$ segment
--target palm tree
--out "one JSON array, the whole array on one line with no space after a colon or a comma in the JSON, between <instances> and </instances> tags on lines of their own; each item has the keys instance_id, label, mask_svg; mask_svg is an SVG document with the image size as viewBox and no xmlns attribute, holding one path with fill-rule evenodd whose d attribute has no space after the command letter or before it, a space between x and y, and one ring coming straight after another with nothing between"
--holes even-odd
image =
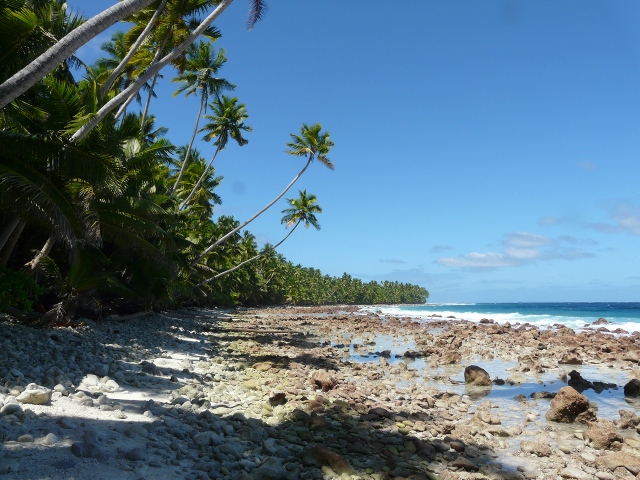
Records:
<instances>
[{"instance_id":1,"label":"palm tree","mask_svg":"<svg viewBox=\"0 0 640 480\"><path fill-rule=\"evenodd\" d=\"M233 0L221 0L215 9L190 35L163 58L149 66L145 72L132 84L109 101L91 118L70 137L71 142L78 142L83 138L111 111L140 89L147 81L151 79L163 68L181 55L200 35L204 33L218 16L230 5ZM2 91L0 85L0 102Z\"/></svg>"},{"instance_id":2,"label":"palm tree","mask_svg":"<svg viewBox=\"0 0 640 480\"><path fill-rule=\"evenodd\" d=\"M149 21L147 22L146 26L134 43L129 49L126 54L122 56L119 63L113 67L113 69L109 77L103 85L100 92L103 97L111 87L116 79L128 66L129 62L156 25L158 18L166 6L168 0L162 0L160 4Z\"/></svg>"},{"instance_id":3,"label":"palm tree","mask_svg":"<svg viewBox=\"0 0 640 480\"><path fill-rule=\"evenodd\" d=\"M197 46L191 45L187 51L187 69L171 81L184 83L173 93L174 97L183 92L188 96L200 92L200 104L192 136L181 166L180 171L171 193L175 193L189 159L189 155L198 130L199 121L203 112L206 108L209 96L215 94L217 98L223 90L232 90L236 87L223 79L216 77L218 71L227 61L224 49L220 49L216 55L210 43L200 41Z\"/></svg>"},{"instance_id":4,"label":"palm tree","mask_svg":"<svg viewBox=\"0 0 640 480\"><path fill-rule=\"evenodd\" d=\"M303 124L301 128L300 135L291 134L293 141L286 145L290 148L285 152L297 156L307 156L307 161L304 167L279 195L266 206L254 215L248 220L217 240L206 248L203 252L192 264L193 265L201 261L204 256L226 240L232 235L243 228L269 208L283 196L300 177L306 170L311 163L316 159L332 171L335 167L327 156L334 144L330 139L330 135L328 131L322 132L321 124L317 123L311 126Z\"/></svg>"},{"instance_id":5,"label":"palm tree","mask_svg":"<svg viewBox=\"0 0 640 480\"><path fill-rule=\"evenodd\" d=\"M197 191L214 161L218 153L225 148L230 139L234 139L239 146L247 145L248 141L241 135L243 131L252 131L252 128L243 122L249 117L244 104L239 103L236 97L231 98L224 96L220 99L216 99L212 102L211 107L213 111L213 115L205 115L205 119L212 120L204 126L201 130L207 132L203 139L210 142L214 137L216 148L212 157L198 182L193 188L190 194L181 204L180 209L185 207Z\"/></svg>"},{"instance_id":6,"label":"palm tree","mask_svg":"<svg viewBox=\"0 0 640 480\"><path fill-rule=\"evenodd\" d=\"M64 37L36 59L23 68L0 86L0 110L6 106L52 71L64 60L93 38L117 22L124 19L149 6L155 0L122 0L115 5L98 14ZM250 9L247 25L250 29L262 18L267 9L266 0L250 0ZM208 26L226 9L233 0L221 0L220 4L203 23ZM149 72L143 83L152 78L154 74L172 60L164 58L160 63L154 67L154 72ZM142 85L133 88L110 106L104 115L110 111L118 105L135 90L139 90ZM201 33L193 34L178 47L184 51ZM181 53L176 50L174 55ZM89 131L96 125L91 125ZM103 116L96 123L100 122ZM83 137L86 133L78 137Z\"/></svg>"},{"instance_id":7,"label":"palm tree","mask_svg":"<svg viewBox=\"0 0 640 480\"><path fill-rule=\"evenodd\" d=\"M155 0L123 0L90 19L68 34L6 81L0 87L0 110L35 84L53 70L82 46L115 23L128 17L151 4Z\"/></svg>"},{"instance_id":8,"label":"palm tree","mask_svg":"<svg viewBox=\"0 0 640 480\"><path fill-rule=\"evenodd\" d=\"M286 199L291 207L282 211L285 215L281 218L281 223L285 224L285 228L293 227L282 240L273 246L267 245L264 250L260 253L223 272L219 273L201 283L197 286L201 286L209 282L217 279L240 268L244 265L262 256L269 251L275 251L295 230L302 222L307 229L311 224L317 231L321 228L315 214L322 213L322 209L317 203L317 197L312 194L307 195L306 190L299 192L299 197L294 199Z\"/></svg>"}]
</instances>

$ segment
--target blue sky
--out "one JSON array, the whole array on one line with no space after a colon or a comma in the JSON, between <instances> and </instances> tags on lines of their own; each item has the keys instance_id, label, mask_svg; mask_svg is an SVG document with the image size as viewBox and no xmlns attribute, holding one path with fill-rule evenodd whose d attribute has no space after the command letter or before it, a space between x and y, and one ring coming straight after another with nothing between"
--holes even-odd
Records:
<instances>
[{"instance_id":1,"label":"blue sky","mask_svg":"<svg viewBox=\"0 0 640 480\"><path fill-rule=\"evenodd\" d=\"M230 146L216 158L216 172L225 179L218 191L224 202L216 212L245 220L279 193L303 166L304 160L284 153L290 133L297 133L302 123L321 123L336 144L328 157L336 164L335 172L315 163L285 197L295 197L299 188L315 194L324 211L318 217L323 229L297 231L279 250L290 260L335 276L347 272L366 281L387 279L420 284L429 290L431 302L589 301L639 301L640 283L640 167L640 4L634 1L472 1L440 2L421 0L393 2L354 0L272 0L266 18L249 33L244 27L249 3L235 0L216 24L224 36L215 45L226 49L228 60L220 74L238 87L234 93L246 105L252 130L245 147ZM176 145L187 144L197 114L197 99L171 98L178 85L169 81L174 72L167 70L151 109ZM249 226L259 243L279 241L286 233L280 222L283 200ZM70 6L89 17L114 4L114 0L69 0ZM77 52L86 62L95 59L108 32ZM198 149L208 158L214 150L211 145L199 140Z\"/></svg>"}]
</instances>

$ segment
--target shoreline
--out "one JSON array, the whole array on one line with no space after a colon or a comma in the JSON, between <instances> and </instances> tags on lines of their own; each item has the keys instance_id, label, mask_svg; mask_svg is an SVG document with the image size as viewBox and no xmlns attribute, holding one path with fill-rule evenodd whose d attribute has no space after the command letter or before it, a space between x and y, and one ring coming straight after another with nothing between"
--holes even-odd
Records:
<instances>
[{"instance_id":1,"label":"shoreline","mask_svg":"<svg viewBox=\"0 0 640 480\"><path fill-rule=\"evenodd\" d=\"M181 479L219 478L242 479L260 478L463 479L479 478L596 479L636 478L640 471L640 441L634 420L615 432L622 438L605 449L595 448L586 424L547 422L544 417L551 400L539 394L566 385L560 378L577 368L589 382L602 379L588 376L601 369L605 377L617 379L618 394L623 380L639 377L640 346L634 337L617 338L599 332L575 333L566 328L553 332L520 325L479 324L457 319L420 320L385 316L349 306L224 310L187 310L156 314L122 323L104 322L85 328L38 329L1 324L0 372L4 372L0 419L0 479L63 478ZM506 383L486 390L466 387L457 378L464 366L478 363L499 365L491 374ZM50 399L42 405L13 401L30 382L53 390ZM623 425L602 402L597 418ZM541 396L515 399L526 386ZM640 415L640 401L629 400L627 411ZM588 397L595 405L614 389ZM626 464L615 463L624 454Z\"/></svg>"}]
</instances>

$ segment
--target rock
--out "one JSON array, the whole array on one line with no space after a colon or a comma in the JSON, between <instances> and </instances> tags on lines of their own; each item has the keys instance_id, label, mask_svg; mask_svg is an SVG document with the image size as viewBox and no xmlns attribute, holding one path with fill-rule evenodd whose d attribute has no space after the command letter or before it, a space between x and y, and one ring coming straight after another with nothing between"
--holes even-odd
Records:
<instances>
[{"instance_id":1,"label":"rock","mask_svg":"<svg viewBox=\"0 0 640 480\"><path fill-rule=\"evenodd\" d=\"M620 419L617 423L617 428L624 429L633 428L640 424L640 418L632 411L621 409L619 411Z\"/></svg>"},{"instance_id":2,"label":"rock","mask_svg":"<svg viewBox=\"0 0 640 480\"><path fill-rule=\"evenodd\" d=\"M602 318L600 318L592 323L591 325L600 325L608 324L612 323L610 322L604 318L600 317Z\"/></svg>"},{"instance_id":3,"label":"rock","mask_svg":"<svg viewBox=\"0 0 640 480\"><path fill-rule=\"evenodd\" d=\"M254 363L253 368L260 372L265 372L273 368L274 364L271 362L259 362L255 364Z\"/></svg>"},{"instance_id":4,"label":"rock","mask_svg":"<svg viewBox=\"0 0 640 480\"><path fill-rule=\"evenodd\" d=\"M252 472L251 478L261 479L268 480L279 480L287 478L285 469L283 468L281 460L273 457L269 457L257 468Z\"/></svg>"},{"instance_id":5,"label":"rock","mask_svg":"<svg viewBox=\"0 0 640 480\"><path fill-rule=\"evenodd\" d=\"M635 455L628 452L613 452L596 458L596 464L606 468L612 472L618 468L623 467L636 476L640 473L640 456Z\"/></svg>"},{"instance_id":6,"label":"rock","mask_svg":"<svg viewBox=\"0 0 640 480\"><path fill-rule=\"evenodd\" d=\"M45 387L37 385L34 383L30 383L22 393L15 398L19 401L24 404L31 404L38 405L45 404L51 401L53 391Z\"/></svg>"},{"instance_id":7,"label":"rock","mask_svg":"<svg viewBox=\"0 0 640 480\"><path fill-rule=\"evenodd\" d=\"M222 444L223 440L219 435L214 432L207 431L205 432L198 433L193 436L193 440L196 445L201 446L216 446Z\"/></svg>"},{"instance_id":8,"label":"rock","mask_svg":"<svg viewBox=\"0 0 640 480\"><path fill-rule=\"evenodd\" d=\"M578 356L570 354L565 354L558 363L561 364L578 365L582 365L583 363L581 359Z\"/></svg>"},{"instance_id":9,"label":"rock","mask_svg":"<svg viewBox=\"0 0 640 480\"><path fill-rule=\"evenodd\" d=\"M588 474L579 468L575 467L569 466L560 471L560 476L563 478L581 480L591 480L592 476Z\"/></svg>"},{"instance_id":10,"label":"rock","mask_svg":"<svg viewBox=\"0 0 640 480\"><path fill-rule=\"evenodd\" d=\"M336 474L341 475L344 473L351 475L355 474L355 470L353 468L343 456L325 447L317 446L308 450L304 453L303 460L305 464L321 467L321 466L328 465Z\"/></svg>"},{"instance_id":11,"label":"rock","mask_svg":"<svg viewBox=\"0 0 640 480\"><path fill-rule=\"evenodd\" d=\"M144 448L136 447L126 453L125 457L127 460L134 461L147 461L149 458L148 454Z\"/></svg>"},{"instance_id":12,"label":"rock","mask_svg":"<svg viewBox=\"0 0 640 480\"><path fill-rule=\"evenodd\" d=\"M465 368L464 373L465 383L468 384L478 386L492 386L491 379L487 371L480 367L475 365L470 365Z\"/></svg>"},{"instance_id":13,"label":"rock","mask_svg":"<svg viewBox=\"0 0 640 480\"><path fill-rule=\"evenodd\" d=\"M461 468L467 471L475 471L479 470L479 467L466 458L462 456L461 456L457 458L450 464L452 467Z\"/></svg>"},{"instance_id":14,"label":"rock","mask_svg":"<svg viewBox=\"0 0 640 480\"><path fill-rule=\"evenodd\" d=\"M337 380L334 376L329 373L325 371L315 371L311 376L311 380L312 384L320 388L324 391L328 391L334 388L337 384Z\"/></svg>"},{"instance_id":15,"label":"rock","mask_svg":"<svg viewBox=\"0 0 640 480\"><path fill-rule=\"evenodd\" d=\"M570 423L575 421L579 414L586 412L589 408L589 402L586 396L581 394L572 387L568 386L562 388L554 398L550 401L550 408L546 414L546 420L564 423Z\"/></svg>"},{"instance_id":16,"label":"rock","mask_svg":"<svg viewBox=\"0 0 640 480\"><path fill-rule=\"evenodd\" d=\"M596 381L597 382L592 382L588 380L583 378L579 372L572 370L569 374L570 380L568 381L568 385L573 387L579 392L581 392L588 389L592 389L598 393L600 393L607 389L617 389L617 385L614 383L608 383Z\"/></svg>"},{"instance_id":17,"label":"rock","mask_svg":"<svg viewBox=\"0 0 640 480\"><path fill-rule=\"evenodd\" d=\"M522 452L531 454L535 455L539 457L550 457L553 453L550 446L546 444L539 442L524 440L520 444L520 448Z\"/></svg>"},{"instance_id":18,"label":"rock","mask_svg":"<svg viewBox=\"0 0 640 480\"><path fill-rule=\"evenodd\" d=\"M585 437L593 443L593 447L600 450L611 448L614 442L622 443L623 439L613 422L606 420L600 420L591 424L585 434Z\"/></svg>"},{"instance_id":19,"label":"rock","mask_svg":"<svg viewBox=\"0 0 640 480\"><path fill-rule=\"evenodd\" d=\"M628 397L636 397L640 396L640 380L634 378L626 384L625 383L624 390L624 395Z\"/></svg>"}]
</instances>

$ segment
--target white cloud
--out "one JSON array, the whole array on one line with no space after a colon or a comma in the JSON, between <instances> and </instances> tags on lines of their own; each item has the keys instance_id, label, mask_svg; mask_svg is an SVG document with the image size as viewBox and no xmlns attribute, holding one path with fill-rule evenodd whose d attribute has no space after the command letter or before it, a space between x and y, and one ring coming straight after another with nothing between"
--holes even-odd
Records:
<instances>
[{"instance_id":1,"label":"white cloud","mask_svg":"<svg viewBox=\"0 0 640 480\"><path fill-rule=\"evenodd\" d=\"M502 242L503 247L501 252L487 252L483 253L473 252L463 256L455 257L445 257L439 258L434 262L452 268L478 270L489 270L520 265L539 261L558 259L570 260L592 256L592 254L565 247L563 239L553 240L543 236L526 232L513 232L505 235Z\"/></svg>"},{"instance_id":2,"label":"white cloud","mask_svg":"<svg viewBox=\"0 0 640 480\"><path fill-rule=\"evenodd\" d=\"M625 233L633 235L640 235L640 207L626 202L620 202L607 207L608 215L613 223L604 223L606 222L588 224L587 227L602 233Z\"/></svg>"}]
</instances>

